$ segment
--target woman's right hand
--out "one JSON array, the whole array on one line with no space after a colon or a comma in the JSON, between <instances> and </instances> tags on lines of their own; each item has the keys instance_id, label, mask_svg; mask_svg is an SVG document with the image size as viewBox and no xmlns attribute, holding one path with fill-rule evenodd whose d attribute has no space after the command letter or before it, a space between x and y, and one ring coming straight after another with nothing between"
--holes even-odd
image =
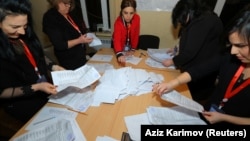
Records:
<instances>
[{"instance_id":1,"label":"woman's right hand","mask_svg":"<svg viewBox=\"0 0 250 141\"><path fill-rule=\"evenodd\" d=\"M174 65L174 63L172 59L165 59L167 60L163 60L162 64L166 67L168 67Z\"/></svg>"},{"instance_id":2,"label":"woman's right hand","mask_svg":"<svg viewBox=\"0 0 250 141\"><path fill-rule=\"evenodd\" d=\"M180 85L179 79L177 78L175 79L174 79L166 83L157 83L153 85L153 87L152 91L161 96L165 93L172 91L173 89L179 85Z\"/></svg>"},{"instance_id":3,"label":"woman's right hand","mask_svg":"<svg viewBox=\"0 0 250 141\"><path fill-rule=\"evenodd\" d=\"M165 93L171 91L172 90L171 85L170 83L157 83L153 85L153 87L152 91L161 96Z\"/></svg>"},{"instance_id":4,"label":"woman's right hand","mask_svg":"<svg viewBox=\"0 0 250 141\"><path fill-rule=\"evenodd\" d=\"M117 59L119 64L122 64L120 65L125 66L126 60L126 58L123 54L121 57L120 55Z\"/></svg>"}]
</instances>

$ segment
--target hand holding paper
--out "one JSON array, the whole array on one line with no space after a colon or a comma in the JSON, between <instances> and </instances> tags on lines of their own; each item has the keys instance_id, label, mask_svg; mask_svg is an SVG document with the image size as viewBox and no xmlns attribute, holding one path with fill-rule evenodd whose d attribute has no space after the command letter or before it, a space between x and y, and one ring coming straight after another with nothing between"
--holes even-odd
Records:
<instances>
[{"instance_id":1,"label":"hand holding paper","mask_svg":"<svg viewBox=\"0 0 250 141\"><path fill-rule=\"evenodd\" d=\"M57 90L59 92L66 88L70 86L78 87L78 88L82 89L90 85L96 81L101 77L98 71L93 67L88 65L85 65L75 70L71 70L57 71L51 72L51 74L54 85L58 85Z\"/></svg>"},{"instance_id":2,"label":"hand holding paper","mask_svg":"<svg viewBox=\"0 0 250 141\"><path fill-rule=\"evenodd\" d=\"M173 91L163 94L161 97L163 100L168 101L175 104L188 109L199 112L203 112L204 110L203 106L189 98L183 95L182 95L176 91L174 89Z\"/></svg>"}]
</instances>

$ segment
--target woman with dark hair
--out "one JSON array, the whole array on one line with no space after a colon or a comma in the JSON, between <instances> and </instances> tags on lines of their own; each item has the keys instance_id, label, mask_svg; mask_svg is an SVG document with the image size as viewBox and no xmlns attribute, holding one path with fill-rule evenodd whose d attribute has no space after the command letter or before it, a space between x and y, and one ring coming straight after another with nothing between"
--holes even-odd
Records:
<instances>
[{"instance_id":1,"label":"woman with dark hair","mask_svg":"<svg viewBox=\"0 0 250 141\"><path fill-rule=\"evenodd\" d=\"M250 98L250 56L250 7L246 7L234 20L227 29L228 33L228 39L229 43L226 45L230 45L223 54L212 57L203 62L203 64L197 65L189 68L183 73L176 78L168 82L153 86L153 91L160 95L172 90L179 85L202 78L202 77L212 73L217 73L219 77L219 80L216 88L211 98L211 99L205 107L206 112L201 113L207 121L212 124L218 123L222 124L245 124L250 125L250 108L249 110L250 102L249 104Z\"/></svg>"},{"instance_id":2,"label":"woman with dark hair","mask_svg":"<svg viewBox=\"0 0 250 141\"><path fill-rule=\"evenodd\" d=\"M204 0L180 0L176 5L173 10L172 15L172 22L174 27L177 28L180 26L179 37L180 35L179 46L179 50L178 54L171 59L167 59L162 62L164 66L169 66L174 65L182 72L195 65L200 64L209 59L213 56L219 53L221 49L220 46L220 41L223 30L223 26L222 22L218 16L213 12ZM190 91L193 99L199 102L204 101L209 98L215 87L216 73L210 74L198 80L189 82L188 85Z\"/></svg>"},{"instance_id":3,"label":"woman with dark hair","mask_svg":"<svg viewBox=\"0 0 250 141\"><path fill-rule=\"evenodd\" d=\"M139 38L140 28L140 17L136 12L136 1L134 0L122 0L120 9L121 7L120 15L116 20L114 24L114 30L112 40L113 47L117 58L117 61L122 64L124 64L126 60L126 56L128 56L133 55L135 50L137 47Z\"/></svg>"},{"instance_id":4,"label":"woman with dark hair","mask_svg":"<svg viewBox=\"0 0 250 141\"><path fill-rule=\"evenodd\" d=\"M20 120L27 122L48 100L49 94L57 94L56 87L52 83L50 79L48 74L48 70L63 70L63 68L59 66L54 64L45 57L40 43L32 28L31 9L31 3L27 0L0 0L0 69L0 92L1 104L3 104L6 111L8 113Z\"/></svg>"},{"instance_id":5,"label":"woman with dark hair","mask_svg":"<svg viewBox=\"0 0 250 141\"><path fill-rule=\"evenodd\" d=\"M43 33L47 34L54 48L54 52L60 65L67 69L73 70L78 68L82 66L87 62L86 55L86 44L92 42L93 38L90 38L86 36L87 29L83 20L71 13L75 6L75 0L47 0L52 7L44 14L43 19Z\"/></svg>"}]
</instances>

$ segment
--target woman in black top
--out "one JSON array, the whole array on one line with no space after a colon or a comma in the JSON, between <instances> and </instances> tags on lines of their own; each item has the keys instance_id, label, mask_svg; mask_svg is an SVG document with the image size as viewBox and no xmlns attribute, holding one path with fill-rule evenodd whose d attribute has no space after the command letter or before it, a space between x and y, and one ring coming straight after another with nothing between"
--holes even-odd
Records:
<instances>
[{"instance_id":1,"label":"woman in black top","mask_svg":"<svg viewBox=\"0 0 250 141\"><path fill-rule=\"evenodd\" d=\"M210 124L219 123L246 124L250 125L250 92L250 36L250 5L240 13L234 20L230 25L228 29L228 38L230 45L223 54L210 58L202 64L191 67L175 79L168 82L153 86L153 91L160 95L171 90L181 84L182 84L199 79L206 75L216 72L218 72L219 79L218 84L209 102L205 107L206 112L201 113Z\"/></svg>"},{"instance_id":2,"label":"woman in black top","mask_svg":"<svg viewBox=\"0 0 250 141\"><path fill-rule=\"evenodd\" d=\"M203 0L180 0L176 5L173 10L172 15L172 22L175 28L179 28L179 24L181 29L179 34L180 38L179 45L179 51L177 55L173 57L173 59L164 60L163 63L165 66L169 66L174 65L182 72L195 65L200 64L209 59L213 56L219 53L220 49L220 37L223 31L223 26L222 22L218 16L211 10ZM213 91L216 78L217 78L216 74L210 74L198 80L189 82L188 85L190 91L193 99L197 101L202 101L207 99Z\"/></svg>"},{"instance_id":3,"label":"woman in black top","mask_svg":"<svg viewBox=\"0 0 250 141\"><path fill-rule=\"evenodd\" d=\"M52 84L48 74L48 70L63 70L63 68L57 65L54 65L52 62L45 58L41 45L38 39L33 30L31 20L31 3L27 0L0 0L0 92L1 104L3 104L5 109L8 113L21 120L27 122L48 100L49 94L57 94L56 87Z\"/></svg>"},{"instance_id":4,"label":"woman in black top","mask_svg":"<svg viewBox=\"0 0 250 141\"><path fill-rule=\"evenodd\" d=\"M90 43L94 39L87 37L86 32L88 31L87 30L83 21L76 17L71 12L74 8L74 0L48 0L48 1L52 7L51 9L50 9L44 14L43 19L43 32L47 34L54 47L54 53L58 60L60 65L67 69L73 70L82 66L86 63L87 59L86 58L86 50L85 43Z\"/></svg>"}]
</instances>

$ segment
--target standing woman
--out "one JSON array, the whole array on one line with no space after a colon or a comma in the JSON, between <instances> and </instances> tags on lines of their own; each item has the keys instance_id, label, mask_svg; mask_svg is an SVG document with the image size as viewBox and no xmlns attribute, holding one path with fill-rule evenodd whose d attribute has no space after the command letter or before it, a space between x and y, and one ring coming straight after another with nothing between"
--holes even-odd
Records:
<instances>
[{"instance_id":1,"label":"standing woman","mask_svg":"<svg viewBox=\"0 0 250 141\"><path fill-rule=\"evenodd\" d=\"M67 69L73 70L82 66L86 63L87 59L86 58L86 49L85 44L88 43L92 42L93 38L90 38L86 36L87 29L86 29L84 21L79 19L78 17L74 17L74 15L70 12L74 9L75 5L75 4L74 0L47 0L51 6L51 8L44 14L43 19L43 32L48 35L48 36L54 47L54 53L58 60L60 65Z\"/></svg>"},{"instance_id":2,"label":"standing woman","mask_svg":"<svg viewBox=\"0 0 250 141\"><path fill-rule=\"evenodd\" d=\"M131 55L133 55L135 50L137 47L139 38L140 28L140 18L138 14L136 12L136 1L134 0L122 0L121 4L121 8L120 15L116 20L114 26L113 39L113 45L116 56L119 63L124 64L126 60L126 56Z\"/></svg>"},{"instance_id":3,"label":"standing woman","mask_svg":"<svg viewBox=\"0 0 250 141\"><path fill-rule=\"evenodd\" d=\"M24 122L26 122L43 106L47 103L49 94L57 94L56 87L51 82L48 76L48 70L62 70L63 68L54 64L45 58L41 45L38 39L33 30L32 26L31 7L31 3L27 0L0 0L0 95L1 103L4 107L7 113Z\"/></svg>"},{"instance_id":4,"label":"standing woman","mask_svg":"<svg viewBox=\"0 0 250 141\"><path fill-rule=\"evenodd\" d=\"M180 38L179 45L179 50L178 54L171 59L167 59L162 62L164 66L169 66L174 65L182 72L195 65L200 64L209 59L220 52L220 42L221 36L223 32L223 24L219 17L214 13L204 0L180 0L176 5L173 10L172 15L172 23L175 28L182 27L179 34ZM190 91L193 99L199 102L202 102L207 100L213 91L215 86L215 81L217 77L216 73L205 76L199 80L189 82L188 85Z\"/></svg>"},{"instance_id":5,"label":"standing woman","mask_svg":"<svg viewBox=\"0 0 250 141\"><path fill-rule=\"evenodd\" d=\"M212 73L217 72L219 76L218 84L211 98L211 99L205 107L206 111L202 112L203 117L210 123L213 124L217 123L218 124L243 124L250 125L250 108L249 110L250 102L250 62L250 4L239 13L229 25L227 29L228 41L229 41L228 46L223 54L210 58L202 64L191 67L184 72L176 78L172 80L167 83L163 83L153 86L153 91L160 95L172 90L179 85L198 79L205 75Z\"/></svg>"}]
</instances>

